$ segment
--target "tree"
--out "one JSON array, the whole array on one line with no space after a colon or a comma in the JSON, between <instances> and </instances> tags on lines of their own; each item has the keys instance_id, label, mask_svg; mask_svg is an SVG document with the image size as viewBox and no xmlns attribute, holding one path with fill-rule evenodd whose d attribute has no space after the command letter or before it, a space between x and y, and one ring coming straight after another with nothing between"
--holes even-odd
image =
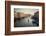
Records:
<instances>
[{"instance_id":1,"label":"tree","mask_svg":"<svg viewBox=\"0 0 46 36\"><path fill-rule=\"evenodd\" d=\"M37 26L39 26L39 11L37 11L32 18L33 19L32 23Z\"/></svg>"}]
</instances>

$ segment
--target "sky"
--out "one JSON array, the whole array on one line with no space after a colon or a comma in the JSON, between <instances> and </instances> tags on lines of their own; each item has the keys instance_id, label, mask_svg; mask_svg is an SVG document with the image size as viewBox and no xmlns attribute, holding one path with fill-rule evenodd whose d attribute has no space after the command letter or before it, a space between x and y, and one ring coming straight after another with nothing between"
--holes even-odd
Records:
<instances>
[{"instance_id":1,"label":"sky","mask_svg":"<svg viewBox=\"0 0 46 36\"><path fill-rule=\"evenodd\" d=\"M39 9L35 9L25 8L14 8L14 11L18 12L22 12L26 14L30 14L35 15L33 14L37 11L39 11Z\"/></svg>"}]
</instances>

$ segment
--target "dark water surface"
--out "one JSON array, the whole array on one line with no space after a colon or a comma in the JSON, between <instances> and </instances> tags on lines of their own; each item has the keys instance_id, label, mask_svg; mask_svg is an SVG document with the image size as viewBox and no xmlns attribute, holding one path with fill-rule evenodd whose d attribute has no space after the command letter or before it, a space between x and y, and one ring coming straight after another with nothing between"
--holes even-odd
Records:
<instances>
[{"instance_id":1,"label":"dark water surface","mask_svg":"<svg viewBox=\"0 0 46 36\"><path fill-rule=\"evenodd\" d=\"M16 20L15 25L14 23L14 27L30 27L37 26L37 25L32 23L32 21L33 21L35 20L31 19L31 17L28 17L20 20Z\"/></svg>"}]
</instances>

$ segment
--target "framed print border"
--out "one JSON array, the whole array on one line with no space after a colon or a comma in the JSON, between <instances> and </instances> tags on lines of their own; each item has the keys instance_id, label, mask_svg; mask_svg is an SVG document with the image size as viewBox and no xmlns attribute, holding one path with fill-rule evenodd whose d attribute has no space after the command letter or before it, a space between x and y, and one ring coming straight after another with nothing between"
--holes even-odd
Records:
<instances>
[{"instance_id":1,"label":"framed print border","mask_svg":"<svg viewBox=\"0 0 46 36\"><path fill-rule=\"evenodd\" d=\"M12 35L25 34L29 34L40 33L44 33L45 31L45 7L44 3L40 3L32 2L26 2L14 1L5 1L5 35ZM17 31L11 32L10 28L11 26L10 24L11 20L10 22L11 18L10 20L11 16L11 15L10 11L11 13L10 8L11 10L10 5L20 5L33 6L42 6L42 30L38 30L30 31Z\"/></svg>"}]
</instances>

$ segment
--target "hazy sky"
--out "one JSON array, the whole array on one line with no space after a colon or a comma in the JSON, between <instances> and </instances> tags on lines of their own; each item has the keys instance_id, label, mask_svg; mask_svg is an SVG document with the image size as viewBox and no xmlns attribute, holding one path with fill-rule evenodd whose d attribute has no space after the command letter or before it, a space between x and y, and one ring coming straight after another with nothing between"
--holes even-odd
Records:
<instances>
[{"instance_id":1,"label":"hazy sky","mask_svg":"<svg viewBox=\"0 0 46 36\"><path fill-rule=\"evenodd\" d=\"M24 8L15 8L15 11L18 12L24 12L22 13L30 14L34 15L35 12L39 10L40 9L36 9Z\"/></svg>"}]
</instances>

